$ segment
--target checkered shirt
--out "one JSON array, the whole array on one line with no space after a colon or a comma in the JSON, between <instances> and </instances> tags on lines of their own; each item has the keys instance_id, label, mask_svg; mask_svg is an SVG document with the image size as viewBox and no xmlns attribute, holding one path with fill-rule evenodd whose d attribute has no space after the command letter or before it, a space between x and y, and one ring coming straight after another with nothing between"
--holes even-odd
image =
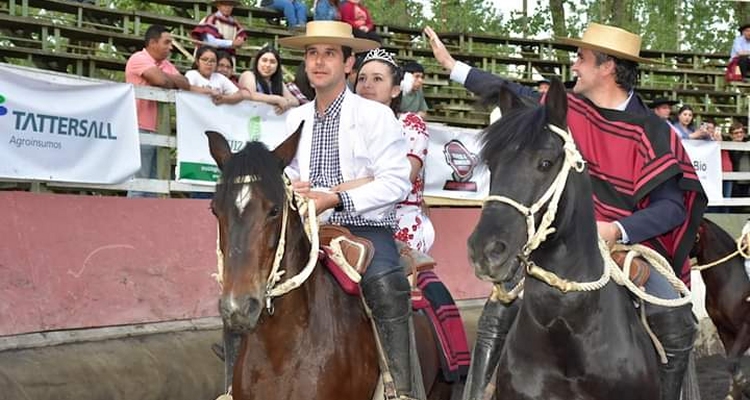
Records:
<instances>
[{"instance_id":1,"label":"checkered shirt","mask_svg":"<svg viewBox=\"0 0 750 400\"><path fill-rule=\"evenodd\" d=\"M316 108L314 117L310 165L310 183L312 188L322 187L327 188L341 184L343 180L339 160L339 136L340 116L343 101L349 90L345 90L330 104L323 114L318 113ZM329 220L331 224L346 225L384 227L395 228L396 224L395 212L391 210L385 219L378 221L373 221L354 214L355 208L351 199L346 192L340 192L344 210L340 212L333 212Z\"/></svg>"}]
</instances>

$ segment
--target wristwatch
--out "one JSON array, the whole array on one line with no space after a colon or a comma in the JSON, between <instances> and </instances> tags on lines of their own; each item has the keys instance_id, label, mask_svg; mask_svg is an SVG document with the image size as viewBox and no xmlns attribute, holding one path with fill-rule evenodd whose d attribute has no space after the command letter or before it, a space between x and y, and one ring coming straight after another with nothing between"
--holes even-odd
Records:
<instances>
[{"instance_id":1,"label":"wristwatch","mask_svg":"<svg viewBox=\"0 0 750 400\"><path fill-rule=\"evenodd\" d=\"M337 192L338 202L338 204L334 207L334 211L339 212L345 211L344 210L344 203L340 192Z\"/></svg>"}]
</instances>

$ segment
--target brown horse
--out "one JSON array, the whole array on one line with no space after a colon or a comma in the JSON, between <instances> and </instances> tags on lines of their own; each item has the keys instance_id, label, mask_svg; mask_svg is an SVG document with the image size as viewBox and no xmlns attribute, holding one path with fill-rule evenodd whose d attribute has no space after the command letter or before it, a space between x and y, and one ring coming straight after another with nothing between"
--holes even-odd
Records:
<instances>
[{"instance_id":1,"label":"brown horse","mask_svg":"<svg viewBox=\"0 0 750 400\"><path fill-rule=\"evenodd\" d=\"M331 275L319 263L301 286L277 298L271 294L276 282L268 283L275 257L280 259L278 271L285 271L281 281L298 275L308 262L311 247L283 176L283 169L295 155L302 126L272 152L259 142L250 142L240 153L232 154L225 138L217 132L207 132L211 154L222 172L222 178L210 207L218 220L224 271L220 311L227 328L244 333L234 372L233 395L235 400L278 399L290 400L335 399L368 400L372 398L379 375L378 355L372 328L360 299L345 293ZM427 319L415 314L415 329L425 386L430 399L450 399L452 387L440 378L437 342Z\"/></svg>"},{"instance_id":2,"label":"brown horse","mask_svg":"<svg viewBox=\"0 0 750 400\"><path fill-rule=\"evenodd\" d=\"M728 369L732 377L732 382L727 399L741 400L743 394L750 398L747 379L740 366L740 359L750 346L750 303L746 300L750 294L750 281L745 273L744 259L739 254L723 263L700 271L706 287L705 303L707 312L717 329L721 340L724 346L729 364ZM699 229L699 235L693 248L691 255L697 258L699 264L704 265L720 259L736 251L737 247L735 240L725 231L712 221L704 218Z\"/></svg>"}]
</instances>

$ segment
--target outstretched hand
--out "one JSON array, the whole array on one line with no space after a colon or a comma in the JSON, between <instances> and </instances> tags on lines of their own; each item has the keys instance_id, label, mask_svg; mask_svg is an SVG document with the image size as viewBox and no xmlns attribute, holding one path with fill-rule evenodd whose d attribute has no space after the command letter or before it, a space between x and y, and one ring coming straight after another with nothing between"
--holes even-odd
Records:
<instances>
[{"instance_id":1,"label":"outstretched hand","mask_svg":"<svg viewBox=\"0 0 750 400\"><path fill-rule=\"evenodd\" d=\"M428 37L429 41L433 54L435 58L446 70L451 71L455 65L456 61L450 54L445 46L438 36L431 27L427 26L424 30L425 35Z\"/></svg>"}]
</instances>

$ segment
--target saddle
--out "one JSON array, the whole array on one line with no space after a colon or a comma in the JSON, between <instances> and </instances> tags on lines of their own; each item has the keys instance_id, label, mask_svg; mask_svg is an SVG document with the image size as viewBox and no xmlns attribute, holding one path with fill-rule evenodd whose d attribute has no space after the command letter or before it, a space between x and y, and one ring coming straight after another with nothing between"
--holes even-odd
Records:
<instances>
[{"instance_id":1,"label":"saddle","mask_svg":"<svg viewBox=\"0 0 750 400\"><path fill-rule=\"evenodd\" d=\"M630 268L629 275L629 279L635 284L640 287L644 286L650 275L650 264L642 257L638 256L633 258ZM624 269L626 256L628 252L626 251L613 251L610 255L617 265L622 269Z\"/></svg>"}]
</instances>

